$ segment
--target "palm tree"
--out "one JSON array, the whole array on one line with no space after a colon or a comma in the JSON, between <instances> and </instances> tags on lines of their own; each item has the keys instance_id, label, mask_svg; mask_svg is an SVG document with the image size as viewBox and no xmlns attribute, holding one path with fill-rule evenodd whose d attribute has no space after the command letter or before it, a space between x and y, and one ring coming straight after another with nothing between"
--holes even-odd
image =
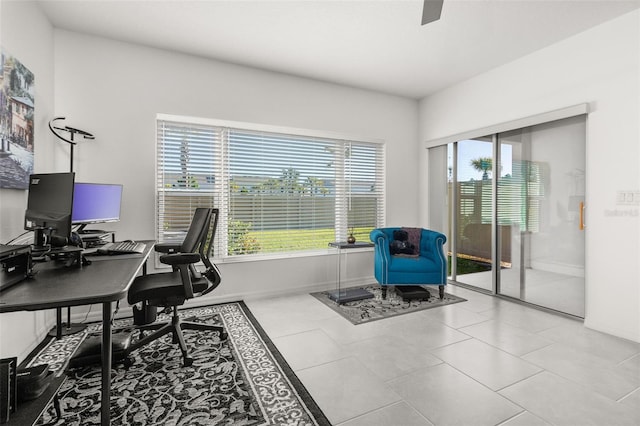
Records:
<instances>
[{"instance_id":1,"label":"palm tree","mask_svg":"<svg viewBox=\"0 0 640 426\"><path fill-rule=\"evenodd\" d=\"M482 173L482 180L489 180L489 174L492 170L492 158L488 157L479 157L481 158L472 159L469 164L475 169Z\"/></svg>"}]
</instances>

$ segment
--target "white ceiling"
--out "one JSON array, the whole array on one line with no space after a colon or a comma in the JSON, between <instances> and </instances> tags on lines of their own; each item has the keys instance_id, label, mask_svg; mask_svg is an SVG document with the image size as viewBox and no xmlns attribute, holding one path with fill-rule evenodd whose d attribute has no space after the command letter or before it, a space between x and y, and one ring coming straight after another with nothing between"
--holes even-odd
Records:
<instances>
[{"instance_id":1,"label":"white ceiling","mask_svg":"<svg viewBox=\"0 0 640 426\"><path fill-rule=\"evenodd\" d=\"M640 0L444 0L441 20L421 26L422 0L363 0L357 1L309 0L287 1L265 0L220 0L178 1L156 0L135 1L73 0L41 0L40 5L55 27L269 70L419 99L431 93L516 59L640 7Z\"/></svg>"}]
</instances>

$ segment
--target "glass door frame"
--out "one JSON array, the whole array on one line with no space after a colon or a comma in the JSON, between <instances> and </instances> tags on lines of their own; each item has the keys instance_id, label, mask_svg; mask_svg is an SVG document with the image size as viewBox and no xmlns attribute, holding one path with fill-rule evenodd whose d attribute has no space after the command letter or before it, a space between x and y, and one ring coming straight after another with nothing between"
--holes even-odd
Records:
<instances>
[{"instance_id":1,"label":"glass door frame","mask_svg":"<svg viewBox=\"0 0 640 426\"><path fill-rule=\"evenodd\" d=\"M496 246L500 239L498 235L499 229L497 225L497 181L496 174L499 169L499 151L498 134L491 134L492 163L491 198L491 237L490 241L491 247L490 251L491 255L491 289L489 290L469 284L457 281L457 272L458 238L460 224L458 218L460 204L460 200L458 188L459 183L458 178L458 141L452 143L452 169L451 186L453 189L450 197L452 206L449 210L449 227L451 234L449 241L451 253L450 272L450 277L455 283L494 295L499 295L499 267L496 267L497 254L501 248ZM473 140L472 137L467 140Z\"/></svg>"},{"instance_id":2,"label":"glass door frame","mask_svg":"<svg viewBox=\"0 0 640 426\"><path fill-rule=\"evenodd\" d=\"M459 160L459 142L467 140L474 140L474 138L467 138L451 143L452 148L450 152L451 158L450 189L451 193L448 197L451 203L447 217L450 235L449 242L449 248L451 252L450 277L454 284L459 285L481 292L558 313L572 317L583 318L580 315L530 301L525 297L527 290L522 268L522 261L519 265L520 273L519 287L516 287L516 293L510 295L501 291L501 274L503 255L502 249L503 231L501 226L499 206L500 196L499 191L502 165L501 150L502 144L501 135L506 132L497 132L483 138L491 138L492 161L491 196L491 211L488 215L491 219L491 236L490 240L491 266L491 278L490 289L459 281L457 259L459 252L459 242L461 197L458 187L460 182L458 174ZM522 249L516 253L523 256ZM518 262L518 259L511 259L511 262Z\"/></svg>"}]
</instances>

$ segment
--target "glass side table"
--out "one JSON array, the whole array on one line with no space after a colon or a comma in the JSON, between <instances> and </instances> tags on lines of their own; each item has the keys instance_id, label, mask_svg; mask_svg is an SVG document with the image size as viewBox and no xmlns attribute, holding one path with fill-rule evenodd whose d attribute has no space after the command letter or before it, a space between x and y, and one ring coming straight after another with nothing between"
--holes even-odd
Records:
<instances>
[{"instance_id":1,"label":"glass side table","mask_svg":"<svg viewBox=\"0 0 640 426\"><path fill-rule=\"evenodd\" d=\"M329 247L335 248L338 256L337 267L336 290L329 292L329 298L339 304L360 300L369 299L374 297L374 295L365 289L359 288L351 288L341 289L341 278L342 260L343 251L351 249L369 248L374 247L374 244L370 242L357 242L353 243L341 242L329 242Z\"/></svg>"}]
</instances>

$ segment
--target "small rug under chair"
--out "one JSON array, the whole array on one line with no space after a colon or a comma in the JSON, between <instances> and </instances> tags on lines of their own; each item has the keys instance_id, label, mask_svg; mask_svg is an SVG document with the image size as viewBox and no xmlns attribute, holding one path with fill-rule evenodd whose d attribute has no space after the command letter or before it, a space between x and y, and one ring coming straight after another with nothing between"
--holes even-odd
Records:
<instances>
[{"instance_id":1,"label":"small rug under chair","mask_svg":"<svg viewBox=\"0 0 640 426\"><path fill-rule=\"evenodd\" d=\"M363 289L373 294L373 298L339 304L332 300L328 295L333 291L324 291L310 294L330 308L335 311L355 325L366 323L386 318L466 301L467 300L445 292L443 300L439 299L438 286L419 286L430 293L430 297L426 299L403 299L394 286L388 286L386 298L382 296L383 291L382 286L375 284L356 288Z\"/></svg>"},{"instance_id":2,"label":"small rug under chair","mask_svg":"<svg viewBox=\"0 0 640 426\"><path fill-rule=\"evenodd\" d=\"M179 311L182 317L205 323L222 324L230 337L221 341L218 333L186 330L184 334L189 352L194 361L192 366L184 367L180 350L168 335L131 353L132 365L127 368L123 365L113 366L111 387L111 425L329 425L329 422L267 336L243 302L237 302ZM100 424L100 402L101 370L99 365L67 369L65 380L58 394L64 416L55 423L55 412L52 404L42 414L37 424L76 425ZM66 337L59 341L53 341L34 357L30 365L48 362L52 369L63 368L68 358L88 335L100 333L101 324L91 324L85 333ZM114 328L130 326L131 320L118 320ZM166 320L167 316L159 315L158 321Z\"/></svg>"}]
</instances>

